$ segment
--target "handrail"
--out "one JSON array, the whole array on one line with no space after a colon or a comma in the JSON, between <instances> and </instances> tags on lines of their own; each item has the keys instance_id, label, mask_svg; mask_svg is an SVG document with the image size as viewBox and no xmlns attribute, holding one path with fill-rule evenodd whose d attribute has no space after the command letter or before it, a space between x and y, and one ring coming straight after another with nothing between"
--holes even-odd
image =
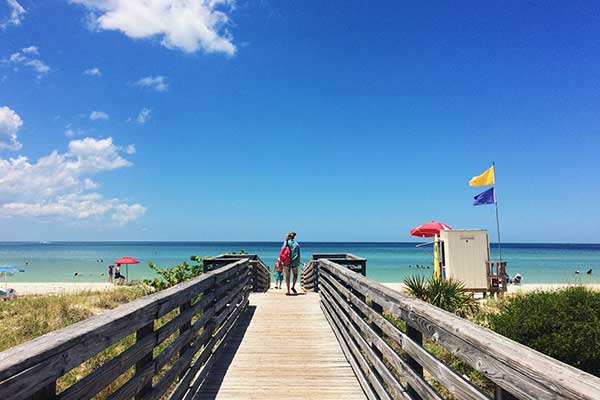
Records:
<instances>
[{"instance_id":1,"label":"handrail","mask_svg":"<svg viewBox=\"0 0 600 400\"><path fill-rule=\"evenodd\" d=\"M318 278L317 274L318 270L318 262L314 260L310 260L301 270L300 284L302 288L305 292L312 291L318 291Z\"/></svg>"},{"instance_id":2,"label":"handrail","mask_svg":"<svg viewBox=\"0 0 600 400\"><path fill-rule=\"evenodd\" d=\"M366 258L363 258L350 253L315 253L312 257L313 260L326 259L336 263L340 265L346 266L350 269L363 275L366 276Z\"/></svg>"},{"instance_id":3,"label":"handrail","mask_svg":"<svg viewBox=\"0 0 600 400\"><path fill-rule=\"evenodd\" d=\"M489 395L476 387L428 351L422 344L423 336L440 345L497 384L496 398L541 400L560 399L600 399L600 378L594 376L556 360L489 330L429 304L385 287L327 259L318 259L318 282L322 308L369 399L405 398L410 399L442 399L441 395L425 380L423 370L458 399L489 399ZM389 321L389 317L406 322L405 332Z\"/></svg>"},{"instance_id":4,"label":"handrail","mask_svg":"<svg viewBox=\"0 0 600 400\"><path fill-rule=\"evenodd\" d=\"M306 291L318 292L318 259L326 259L336 263L336 264L345 266L351 270L366 276L366 259L350 253L314 253L311 260L302 268L300 282L302 288Z\"/></svg>"},{"instance_id":5,"label":"handrail","mask_svg":"<svg viewBox=\"0 0 600 400\"><path fill-rule=\"evenodd\" d=\"M209 271L214 270L235 261L242 259L248 259L250 267L250 280L253 293L254 292L266 292L270 287L271 278L269 268L257 254L252 254L244 253L245 254L230 253L220 254L220 255L203 259L204 270Z\"/></svg>"},{"instance_id":6,"label":"handrail","mask_svg":"<svg viewBox=\"0 0 600 400\"><path fill-rule=\"evenodd\" d=\"M133 366L136 371L125 383L107 395L112 399L158 399L168 393L171 399L187 399L199 383L198 377L209 369L221 342L248 303L249 285L249 259L241 259L223 267L159 292L141 298L99 315L50 333L0 353L0 399L7 400L36 399L93 399ZM135 342L125 350L61 392L56 394L56 380L117 342L135 333Z\"/></svg>"}]
</instances>

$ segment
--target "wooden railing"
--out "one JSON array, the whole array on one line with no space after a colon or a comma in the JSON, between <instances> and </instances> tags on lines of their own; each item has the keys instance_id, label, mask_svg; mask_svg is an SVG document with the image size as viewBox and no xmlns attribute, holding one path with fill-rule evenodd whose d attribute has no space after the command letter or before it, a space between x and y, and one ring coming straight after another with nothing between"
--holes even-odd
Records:
<instances>
[{"instance_id":1,"label":"wooden railing","mask_svg":"<svg viewBox=\"0 0 600 400\"><path fill-rule=\"evenodd\" d=\"M212 257L208 257L203 260L204 270L209 271L216 269L235 261L242 259L248 259L250 268L250 284L253 292L266 292L270 287L270 281L271 279L269 267L255 254L241 254L227 253Z\"/></svg>"},{"instance_id":2,"label":"wooden railing","mask_svg":"<svg viewBox=\"0 0 600 400\"><path fill-rule=\"evenodd\" d=\"M312 291L318 291L318 261L312 260L303 267L301 272L300 283L303 290L307 292Z\"/></svg>"},{"instance_id":3,"label":"wooden railing","mask_svg":"<svg viewBox=\"0 0 600 400\"><path fill-rule=\"evenodd\" d=\"M600 399L600 379L549 357L471 322L426 303L385 287L329 260L321 259L311 267L311 277L317 276L322 308L359 380L368 399L441 399L449 393L456 399L529 399L533 400L560 399ZM492 394L474 385L427 350L423 344L424 338L453 354L489 379L495 387ZM304 284L312 281L307 277Z\"/></svg>"},{"instance_id":4,"label":"wooden railing","mask_svg":"<svg viewBox=\"0 0 600 400\"><path fill-rule=\"evenodd\" d=\"M249 285L249 260L244 258L170 288L128 303L110 311L45 335L24 344L0 353L0 400L51 399L76 400L97 398L122 399L158 399L164 396L174 399L189 399L208 372L224 338L248 303ZM110 347L129 339L133 343L119 354L97 366L93 371L57 393L57 380ZM118 379L124 382L117 387L113 387Z\"/></svg>"},{"instance_id":5,"label":"wooden railing","mask_svg":"<svg viewBox=\"0 0 600 400\"><path fill-rule=\"evenodd\" d=\"M326 259L335 263L346 267L352 271L356 272L366 277L366 259L349 253L317 253L312 255L312 260L302 268L300 280L301 286L305 291L312 291L317 292L319 280L318 277L318 259Z\"/></svg>"},{"instance_id":6,"label":"wooden railing","mask_svg":"<svg viewBox=\"0 0 600 400\"><path fill-rule=\"evenodd\" d=\"M336 263L339 265L345 266L351 270L360 274L366 277L366 259L349 253L316 253L312 255L312 260L326 259Z\"/></svg>"}]
</instances>

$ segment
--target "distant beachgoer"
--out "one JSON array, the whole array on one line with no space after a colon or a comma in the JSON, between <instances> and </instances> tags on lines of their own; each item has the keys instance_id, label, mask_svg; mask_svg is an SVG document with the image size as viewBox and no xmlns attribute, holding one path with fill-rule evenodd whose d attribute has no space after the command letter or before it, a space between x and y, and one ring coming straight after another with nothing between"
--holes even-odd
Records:
<instances>
[{"instance_id":1,"label":"distant beachgoer","mask_svg":"<svg viewBox=\"0 0 600 400\"><path fill-rule=\"evenodd\" d=\"M74 275L76 277L78 277L80 274L77 272L75 272Z\"/></svg>"},{"instance_id":2,"label":"distant beachgoer","mask_svg":"<svg viewBox=\"0 0 600 400\"><path fill-rule=\"evenodd\" d=\"M282 287L283 280L284 276L284 269L283 265L279 259L278 259L274 267L275 277L275 289L281 289Z\"/></svg>"},{"instance_id":3,"label":"distant beachgoer","mask_svg":"<svg viewBox=\"0 0 600 400\"><path fill-rule=\"evenodd\" d=\"M578 270L575 270L575 274L580 274L580 270L576 269Z\"/></svg>"},{"instance_id":4,"label":"distant beachgoer","mask_svg":"<svg viewBox=\"0 0 600 400\"><path fill-rule=\"evenodd\" d=\"M294 232L289 232L286 236L282 249L283 251L287 247L289 247L290 255L290 261L289 265L284 265L284 267L286 278L286 283L287 291L286 295L291 295L290 290L295 294L297 293L295 287L296 281L297 283L298 269L301 260L300 249L299 244L295 241L296 233ZM294 275L293 276L293 281L290 289L290 274Z\"/></svg>"},{"instance_id":5,"label":"distant beachgoer","mask_svg":"<svg viewBox=\"0 0 600 400\"><path fill-rule=\"evenodd\" d=\"M108 279L111 284L113 281L113 273L114 265L110 264L108 268Z\"/></svg>"},{"instance_id":6,"label":"distant beachgoer","mask_svg":"<svg viewBox=\"0 0 600 400\"><path fill-rule=\"evenodd\" d=\"M121 279L125 278L121 275L121 268L120 264L117 264L115 268L115 274L114 278L117 279Z\"/></svg>"},{"instance_id":7,"label":"distant beachgoer","mask_svg":"<svg viewBox=\"0 0 600 400\"><path fill-rule=\"evenodd\" d=\"M593 270L591 268L585 273L588 275L592 275Z\"/></svg>"},{"instance_id":8,"label":"distant beachgoer","mask_svg":"<svg viewBox=\"0 0 600 400\"><path fill-rule=\"evenodd\" d=\"M516 284L521 284L521 282L523 278L521 274L520 273L516 273L513 279L513 283Z\"/></svg>"}]
</instances>

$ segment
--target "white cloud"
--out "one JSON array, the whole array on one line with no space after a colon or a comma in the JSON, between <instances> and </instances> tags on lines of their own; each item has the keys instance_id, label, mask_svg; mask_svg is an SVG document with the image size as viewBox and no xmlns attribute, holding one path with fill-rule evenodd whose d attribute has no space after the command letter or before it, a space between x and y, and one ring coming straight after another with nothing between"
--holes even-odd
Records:
<instances>
[{"instance_id":1,"label":"white cloud","mask_svg":"<svg viewBox=\"0 0 600 400\"><path fill-rule=\"evenodd\" d=\"M21 49L23 50L21 51L26 54L30 54L37 55L39 54L38 48L35 46L30 46L26 48Z\"/></svg>"},{"instance_id":2,"label":"white cloud","mask_svg":"<svg viewBox=\"0 0 600 400\"><path fill-rule=\"evenodd\" d=\"M101 76L101 72L99 68L95 67L94 68L90 68L85 70L84 73L85 75L94 76Z\"/></svg>"},{"instance_id":3,"label":"white cloud","mask_svg":"<svg viewBox=\"0 0 600 400\"><path fill-rule=\"evenodd\" d=\"M122 225L145 214L146 208L139 204L129 204L117 198L106 198L95 190L101 186L89 177L102 172L130 166L132 164L121 156L119 147L114 144L112 138L97 139L87 138L70 141L68 152L60 153L56 150L32 163L24 156L6 159L0 158L0 215L14 217L34 217L45 220L82 220L105 221L115 224Z\"/></svg>"},{"instance_id":4,"label":"white cloud","mask_svg":"<svg viewBox=\"0 0 600 400\"><path fill-rule=\"evenodd\" d=\"M27 59L19 52L16 53L13 53L9 58L10 61L15 63L19 63Z\"/></svg>"},{"instance_id":5,"label":"white cloud","mask_svg":"<svg viewBox=\"0 0 600 400\"><path fill-rule=\"evenodd\" d=\"M89 118L92 120L108 120L109 118L108 114L102 111L92 111L90 114Z\"/></svg>"},{"instance_id":6,"label":"white cloud","mask_svg":"<svg viewBox=\"0 0 600 400\"><path fill-rule=\"evenodd\" d=\"M0 107L0 149L18 150L23 146L17 141L17 133L23 124L21 117L13 110L6 106Z\"/></svg>"},{"instance_id":7,"label":"white cloud","mask_svg":"<svg viewBox=\"0 0 600 400\"><path fill-rule=\"evenodd\" d=\"M8 18L3 19L0 23L0 29L4 29L11 25L14 26L18 26L20 25L26 11L18 2L17 0L5 0L10 10L10 14Z\"/></svg>"},{"instance_id":8,"label":"white cloud","mask_svg":"<svg viewBox=\"0 0 600 400\"><path fill-rule=\"evenodd\" d=\"M50 69L45 63L38 59L34 59L26 62L24 64L31 67L39 73L42 74L48 73Z\"/></svg>"},{"instance_id":9,"label":"white cloud","mask_svg":"<svg viewBox=\"0 0 600 400\"><path fill-rule=\"evenodd\" d=\"M143 108L138 115L136 119L137 122L141 125L145 124L150 117L151 113L151 110L148 108Z\"/></svg>"},{"instance_id":10,"label":"white cloud","mask_svg":"<svg viewBox=\"0 0 600 400\"><path fill-rule=\"evenodd\" d=\"M169 85L167 82L165 77L161 76L148 76L138 80L135 85L143 88L147 88L152 89L158 92L163 92L169 90Z\"/></svg>"},{"instance_id":11,"label":"white cloud","mask_svg":"<svg viewBox=\"0 0 600 400\"><path fill-rule=\"evenodd\" d=\"M168 48L176 48L191 53L201 49L207 53L218 52L233 55L237 50L227 29L230 19L226 12L234 8L235 0L71 0L72 3L81 4L90 11L90 19L97 30L117 30L134 39L160 37L162 45Z\"/></svg>"},{"instance_id":12,"label":"white cloud","mask_svg":"<svg viewBox=\"0 0 600 400\"><path fill-rule=\"evenodd\" d=\"M31 56L35 56L39 55L39 49L35 46L30 46L25 48L24 48L19 52L14 53L9 57L9 61L15 64L19 64L21 63L33 69L41 75L37 76L40 77L50 71L50 67L41 60L36 58L31 58Z\"/></svg>"},{"instance_id":13,"label":"white cloud","mask_svg":"<svg viewBox=\"0 0 600 400\"><path fill-rule=\"evenodd\" d=\"M115 169L130 166L130 162L120 156L118 147L114 145L111 138L97 140L97 139L87 137L80 140L72 140L69 144L69 149L68 156L76 161L76 166L83 171L92 173Z\"/></svg>"},{"instance_id":14,"label":"white cloud","mask_svg":"<svg viewBox=\"0 0 600 400\"><path fill-rule=\"evenodd\" d=\"M127 146L125 150L126 153L132 155L130 154L134 154L136 152L136 148L135 145L131 144Z\"/></svg>"}]
</instances>

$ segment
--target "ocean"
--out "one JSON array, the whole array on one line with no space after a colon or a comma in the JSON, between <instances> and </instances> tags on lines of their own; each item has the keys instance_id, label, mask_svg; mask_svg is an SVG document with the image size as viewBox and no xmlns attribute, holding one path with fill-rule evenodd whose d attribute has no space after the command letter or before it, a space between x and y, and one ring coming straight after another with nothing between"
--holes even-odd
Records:
<instances>
[{"instance_id":1,"label":"ocean","mask_svg":"<svg viewBox=\"0 0 600 400\"><path fill-rule=\"evenodd\" d=\"M0 265L15 265L25 269L24 273L9 277L9 281L34 282L98 282L107 280L107 266L121 256L131 256L140 260L140 264L129 266L129 278L133 280L153 277L153 272L147 265L151 261L160 267L171 266L190 259L190 255L209 256L242 250L257 254L269 265L273 265L278 255L280 242L267 243L263 242L53 242L49 243L29 242L0 242ZM524 283L600 283L600 244L502 244L503 257L508 263L508 271L511 276L518 272L524 276ZM417 248L415 243L346 243L300 242L304 261L308 260L313 253L339 252L352 253L367 259L367 277L382 282L401 282L408 276L415 274L431 274L431 269L415 267L432 265L432 247ZM591 276L584 274L591 267L594 272ZM578 275L573 272L577 269L583 272Z\"/></svg>"}]
</instances>

